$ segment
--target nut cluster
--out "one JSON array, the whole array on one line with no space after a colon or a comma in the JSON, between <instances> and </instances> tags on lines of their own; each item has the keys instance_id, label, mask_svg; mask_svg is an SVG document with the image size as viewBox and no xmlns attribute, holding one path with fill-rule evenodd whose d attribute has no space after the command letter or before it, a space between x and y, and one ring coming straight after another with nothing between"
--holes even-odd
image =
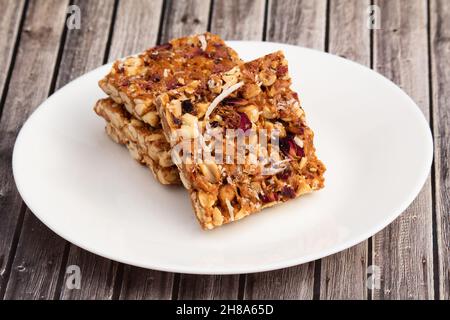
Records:
<instances>
[{"instance_id":1,"label":"nut cluster","mask_svg":"<svg viewBox=\"0 0 450 320\"><path fill-rule=\"evenodd\" d=\"M155 101L159 94L185 85L194 80L200 80L207 82L212 74L229 70L241 62L236 52L227 46L220 37L209 33L201 34L173 40L168 43L150 49L135 57L129 57L122 61L116 61L110 73L103 79L99 81L99 85L103 91L111 97L116 103L124 105L129 113L136 118L154 127L160 127L160 120L156 110Z\"/></svg>"},{"instance_id":2,"label":"nut cluster","mask_svg":"<svg viewBox=\"0 0 450 320\"><path fill-rule=\"evenodd\" d=\"M193 205L198 219L206 230L241 218L265 208L323 187L323 174L325 167L316 157L313 142L313 131L306 125L304 111L300 106L297 94L290 89L291 80L288 74L287 62L281 52L277 52L222 73L213 75L206 83L197 81L160 95L157 100L157 106L165 134L172 146L191 140L195 143L211 130L218 129L241 129L245 131L251 129L257 132L264 128L270 136L275 131L279 133L279 149L269 144L268 148L263 148L253 136L248 136L248 144L254 146L257 155L266 160L270 156L275 162L282 163L281 167L274 168L271 163L262 162L256 165L248 162L239 165L237 159L219 164L213 161L185 161L177 164L183 184L190 192ZM238 89L220 101L209 116L205 116L205 106L215 105L213 101L226 90L240 83ZM236 149L236 140L223 136L223 148ZM209 149L214 142L203 142L203 147Z\"/></svg>"}]
</instances>

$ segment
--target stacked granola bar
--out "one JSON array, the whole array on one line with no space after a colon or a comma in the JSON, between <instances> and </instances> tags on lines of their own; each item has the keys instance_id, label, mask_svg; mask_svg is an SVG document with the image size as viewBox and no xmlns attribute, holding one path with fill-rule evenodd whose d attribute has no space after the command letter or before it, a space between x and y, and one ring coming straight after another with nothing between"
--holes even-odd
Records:
<instances>
[{"instance_id":1,"label":"stacked granola bar","mask_svg":"<svg viewBox=\"0 0 450 320\"><path fill-rule=\"evenodd\" d=\"M313 131L308 127L297 94L292 90L287 61L282 52L276 52L244 64L233 51L218 36L206 34L175 40L168 44L151 49L139 56L116 62L110 74L100 82L100 87L112 98L100 100L94 110L107 121L107 132L115 141L126 145L135 159L149 166L159 181L168 184L176 184L180 180L189 193L195 214L202 228L211 229L243 218L264 208L296 198L306 193L323 188L325 167L316 155L313 140Z\"/></svg>"},{"instance_id":2,"label":"stacked granola bar","mask_svg":"<svg viewBox=\"0 0 450 320\"><path fill-rule=\"evenodd\" d=\"M156 135L161 135L161 126L155 103L157 97L165 92L198 80L206 81L212 74L229 70L238 64L242 63L234 50L228 47L220 37L209 33L172 40L168 43L149 49L139 55L116 61L111 70L99 83L100 88L109 96L111 100L100 100L95 107L95 111L107 121L106 131L113 140L126 145L135 159L149 167L159 182L163 184L175 184L179 183L178 173L167 155L170 150L169 144L161 142L158 137L157 143L150 141ZM132 132L134 136L127 134Z\"/></svg>"}]
</instances>

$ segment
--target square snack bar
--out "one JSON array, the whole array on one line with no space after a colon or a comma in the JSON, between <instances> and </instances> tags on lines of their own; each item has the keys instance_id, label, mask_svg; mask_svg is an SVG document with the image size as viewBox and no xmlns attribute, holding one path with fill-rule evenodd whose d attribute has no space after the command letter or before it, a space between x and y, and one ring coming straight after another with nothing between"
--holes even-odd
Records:
<instances>
[{"instance_id":1,"label":"square snack bar","mask_svg":"<svg viewBox=\"0 0 450 320\"><path fill-rule=\"evenodd\" d=\"M160 121L156 109L155 102L158 95L172 89L186 85L195 80L207 81L211 74L227 71L241 62L236 52L227 46L219 36L209 33L200 34L173 40L166 44L160 45L150 49L136 57L129 57L122 61L116 61L110 72L104 79L100 80L99 85L105 93L109 95L114 101L120 104L124 104L130 114L154 127L160 127Z\"/></svg>"},{"instance_id":2,"label":"square snack bar","mask_svg":"<svg viewBox=\"0 0 450 320\"><path fill-rule=\"evenodd\" d=\"M95 112L107 121L106 130L109 137L117 143L126 145L132 157L142 164L146 165L153 173L156 179L163 184L179 184L180 182L178 170L171 160L170 152L170 146L165 138L161 128L153 128L141 121L132 117L122 106L116 103L112 99L108 98L99 100L94 107Z\"/></svg>"},{"instance_id":3,"label":"square snack bar","mask_svg":"<svg viewBox=\"0 0 450 320\"><path fill-rule=\"evenodd\" d=\"M192 204L197 218L204 229L211 229L244 217L278 203L284 202L315 190L323 188L325 167L316 155L313 143L313 132L306 124L304 112L300 105L297 94L290 89L291 81L286 60L282 52L277 52L238 66L224 73L212 75L206 83L199 81L163 94L158 99L157 105L165 134L172 147L172 158L179 168L181 180L189 192ZM276 164L262 161L255 165L251 162L225 161L221 164L216 161L194 159L183 161L175 146L190 140L189 144L197 146L198 139L202 140L201 149L209 148L215 142L206 143L203 133L220 129L242 129L245 133L249 128L258 133L264 128L270 137L275 132L279 133L278 146L268 141L266 149L255 138L246 137L248 143L254 145L259 159L267 158L269 149ZM227 148L236 148L236 139L228 139L223 135L223 151Z\"/></svg>"}]
</instances>

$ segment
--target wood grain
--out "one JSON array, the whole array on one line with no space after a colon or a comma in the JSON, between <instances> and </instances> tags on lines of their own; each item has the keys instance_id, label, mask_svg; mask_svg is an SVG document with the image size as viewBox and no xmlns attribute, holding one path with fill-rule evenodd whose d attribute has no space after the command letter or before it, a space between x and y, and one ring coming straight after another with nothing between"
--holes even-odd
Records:
<instances>
[{"instance_id":1,"label":"wood grain","mask_svg":"<svg viewBox=\"0 0 450 320\"><path fill-rule=\"evenodd\" d=\"M158 32L162 11L163 0L121 0L118 7L114 27L112 40L109 54L108 61L112 61L116 59L140 52L151 46L155 45L158 39Z\"/></svg>"},{"instance_id":2,"label":"wood grain","mask_svg":"<svg viewBox=\"0 0 450 320\"><path fill-rule=\"evenodd\" d=\"M432 95L435 153L435 187L436 229L438 249L438 265L439 295L440 299L446 300L450 300L450 220L449 216L450 208L450 187L449 170L450 148L449 144L450 130L450 67L449 63L450 59L450 2L445 0L432 0L430 3L430 30L432 77Z\"/></svg>"},{"instance_id":3,"label":"wood grain","mask_svg":"<svg viewBox=\"0 0 450 320\"><path fill-rule=\"evenodd\" d=\"M422 191L416 199L402 215L384 230L374 236L373 249L373 264L381 267L381 289L373 291L373 299L434 299L433 276L432 205L431 186L429 178ZM415 101L420 107L425 116L429 120L429 96L427 42L427 4L425 0L375 1L381 9L381 29L374 32L374 65L375 69L402 87Z\"/></svg>"},{"instance_id":4,"label":"wood grain","mask_svg":"<svg viewBox=\"0 0 450 320\"><path fill-rule=\"evenodd\" d=\"M267 34L267 41L275 41L303 46L313 48L320 50L324 50L325 37L326 31L326 21L327 17L326 12L327 0L289 0L283 1L269 0L268 18L269 20Z\"/></svg>"},{"instance_id":5,"label":"wood grain","mask_svg":"<svg viewBox=\"0 0 450 320\"><path fill-rule=\"evenodd\" d=\"M15 46L18 37L19 27L25 3L25 0L16 1L18 0L6 0L0 2L0 11L2 14L2 18L0 22L0 68L3 72L0 73L0 97L4 96L3 92L7 79L8 74L7 70L10 70ZM0 104L0 116L2 106ZM2 266L0 262L0 270L2 270Z\"/></svg>"},{"instance_id":6,"label":"wood grain","mask_svg":"<svg viewBox=\"0 0 450 320\"><path fill-rule=\"evenodd\" d=\"M234 300L238 298L239 282L239 275L208 276L188 275L182 273L180 280L180 284L177 299L206 299L210 300L215 299L232 299Z\"/></svg>"},{"instance_id":7,"label":"wood grain","mask_svg":"<svg viewBox=\"0 0 450 320\"><path fill-rule=\"evenodd\" d=\"M164 18L161 33L161 43L166 42L171 39L193 34L205 32L208 27L209 14L211 3L209 0L166 0L166 5L164 13Z\"/></svg>"},{"instance_id":8,"label":"wood grain","mask_svg":"<svg viewBox=\"0 0 450 320\"><path fill-rule=\"evenodd\" d=\"M89 286L83 286L81 290L70 290L78 293L71 295L63 284L62 288L56 287L59 275L65 271L64 258L64 252L68 245L66 241L56 235L46 227L37 221L37 219L31 212L27 210L11 275L11 283L16 282L19 277L22 286L14 287L14 294L21 298L28 294L26 290L31 287L37 292L45 291L45 295L40 295L41 298L51 299L62 290L62 297L70 296L74 298L81 296L86 290L96 286L103 287L103 278L90 278L92 268L95 268L96 272L101 274L106 271L99 268L99 266L103 266L101 258L93 255L89 258L79 259L79 263L73 255L74 250L70 250L69 261L73 264L77 264L82 268L83 276L83 283L89 283ZM57 89L76 77L102 64L107 41L114 0L105 0L89 2L79 0L72 3L80 7L81 13L81 29L67 30L66 39L56 82ZM19 266L32 265L35 267L20 270ZM82 264L89 261L89 265ZM66 13L62 13L63 19ZM47 267L50 263L52 268ZM33 229L33 233L28 232ZM36 277L37 273L41 277ZM110 267L106 266L106 270Z\"/></svg>"},{"instance_id":9,"label":"wood grain","mask_svg":"<svg viewBox=\"0 0 450 320\"><path fill-rule=\"evenodd\" d=\"M2 19L0 22L0 70L4 70L4 72L0 73L0 100L1 102L3 97L6 97L6 89L5 87L9 70L12 70L12 63L14 51L14 47L18 39L20 19L23 13L25 1L8 0L0 3L0 10L3 14ZM8 250L11 247L6 238L0 235L0 296L1 298L5 282L5 277L7 272ZM6 199L5 197L7 185L3 186L3 179L7 179L7 177L0 175L0 208L2 208L6 208ZM0 209L0 218L4 218L3 209ZM1 117L3 105L0 105L0 120ZM5 232L0 223L0 233ZM1 157L7 156L0 152ZM4 227L9 227L5 225Z\"/></svg>"},{"instance_id":10,"label":"wood grain","mask_svg":"<svg viewBox=\"0 0 450 320\"><path fill-rule=\"evenodd\" d=\"M326 13L326 1L303 0L299 1L292 1L269 1L267 28L267 40L270 41L294 44L324 50L325 39ZM247 275L245 281L244 293L243 295L244 299L312 299L314 294L314 276L315 262L301 265L286 269L263 273L251 274Z\"/></svg>"},{"instance_id":11,"label":"wood grain","mask_svg":"<svg viewBox=\"0 0 450 320\"><path fill-rule=\"evenodd\" d=\"M30 114L48 95L57 58L59 46L64 24L66 9L68 1L52 0L37 0L30 2L26 15L16 58L15 66L12 72L8 93L5 100L4 110L0 125L0 213L1 218L0 231L0 255L2 262L0 285L0 294L5 291L5 298L24 298L37 299L52 293L47 290L53 288L52 281L37 271L32 274L28 271L41 268L42 272L46 275L46 265L38 266L33 260L29 260L24 270L20 267L28 256L16 255L16 261L12 267L10 280L5 288L9 275L9 268L15 253L15 243L20 229L23 203L16 189L12 174L11 159L14 142L21 127ZM22 283L27 274L38 281L38 287ZM23 237L19 242L18 248L24 248ZM40 251L33 247L34 252L39 255ZM56 263L53 259L46 261ZM34 237L35 233L29 236ZM54 270L54 266L49 269Z\"/></svg>"},{"instance_id":12,"label":"wood grain","mask_svg":"<svg viewBox=\"0 0 450 320\"><path fill-rule=\"evenodd\" d=\"M314 296L323 299L366 299L365 274L368 255L366 242L320 261L276 271L250 275L214 276L177 275L127 266L96 256L69 244L48 229L27 210L16 190L11 171L12 148L18 132L26 118L47 96L54 84L56 88L102 63L106 52L108 61L140 51L155 44L159 40L163 42L175 37L210 30L228 39L265 40L296 44L323 50L327 46L329 51L366 65L370 62L368 31L365 27L365 8L370 0L329 0L329 20L327 24L327 0L268 0L268 22L264 21L266 0L167 0L162 11L164 0L119 0L110 48L106 49L115 0L87 1L72 1L82 8L82 30L67 31L60 62L58 56L69 0L34 0L28 2L23 28L19 28L25 0L2 0L0 4L0 69L5 71L0 76L0 87L4 100L0 131L0 299L82 299L237 299L310 299ZM373 54L374 68L401 86L417 102L428 119L432 119L435 146L434 189L435 194L437 261L433 261L432 181L427 181L419 196L404 214L373 238L373 264L380 266L382 275L381 289L369 293L373 299L433 299L435 290L441 299L450 299L450 196L449 168L450 66L450 3L446 0L374 0L381 10L382 29L373 31ZM82 290L68 290L65 286L67 265L79 265L82 273ZM427 39L427 1L429 5L430 39ZM433 275L433 263L437 264L438 274ZM429 40L431 57L427 57ZM320 269L320 278L313 276ZM56 79L55 68L60 65Z\"/></svg>"},{"instance_id":13,"label":"wood grain","mask_svg":"<svg viewBox=\"0 0 450 320\"><path fill-rule=\"evenodd\" d=\"M245 284L244 299L279 299L284 300L307 299L313 299L314 275L314 262L293 267L269 272L267 272L247 275Z\"/></svg>"},{"instance_id":14,"label":"wood grain","mask_svg":"<svg viewBox=\"0 0 450 320\"><path fill-rule=\"evenodd\" d=\"M329 7L329 37L328 46L329 52L357 62L370 67L370 32L366 25L367 18L365 11L370 4L370 0L331 0ZM365 241L360 244L337 254L322 259L321 266L321 276L320 299L367 299L366 277L368 250L368 242Z\"/></svg>"},{"instance_id":15,"label":"wood grain","mask_svg":"<svg viewBox=\"0 0 450 320\"><path fill-rule=\"evenodd\" d=\"M224 39L229 40L261 40L263 36L264 24L265 0L216 0L213 7L211 27L211 32L218 34Z\"/></svg>"},{"instance_id":16,"label":"wood grain","mask_svg":"<svg viewBox=\"0 0 450 320\"><path fill-rule=\"evenodd\" d=\"M80 299L87 300L108 300L113 298L115 284L118 273L117 272L119 263L101 257L79 248L71 244L69 256L67 263L62 271L66 274L62 283L62 290L59 298L63 300L75 300ZM81 273L81 282L80 289L71 289L66 284L68 277L71 273L66 273L66 271L69 266L79 266Z\"/></svg>"},{"instance_id":17,"label":"wood grain","mask_svg":"<svg viewBox=\"0 0 450 320\"><path fill-rule=\"evenodd\" d=\"M153 270L144 269L125 265L124 267L122 284L119 299L136 300L152 300L171 299L173 286L174 274L172 273L161 272Z\"/></svg>"}]
</instances>

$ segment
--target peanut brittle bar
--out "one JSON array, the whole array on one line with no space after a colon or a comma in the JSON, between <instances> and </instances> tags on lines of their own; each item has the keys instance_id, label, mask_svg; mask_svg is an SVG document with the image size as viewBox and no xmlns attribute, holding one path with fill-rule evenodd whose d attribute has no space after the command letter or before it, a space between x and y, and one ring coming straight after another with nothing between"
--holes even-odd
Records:
<instances>
[{"instance_id":1,"label":"peanut brittle bar","mask_svg":"<svg viewBox=\"0 0 450 320\"><path fill-rule=\"evenodd\" d=\"M157 180L163 184L179 184L180 182L177 167L173 164L170 154L170 146L165 138L161 128L157 129L153 128L139 120L130 116L122 106L114 102L111 98L98 100L94 108L95 112L107 121L106 130L109 137L117 143L126 145L131 155L134 159L150 168Z\"/></svg>"},{"instance_id":2,"label":"peanut brittle bar","mask_svg":"<svg viewBox=\"0 0 450 320\"><path fill-rule=\"evenodd\" d=\"M110 72L104 79L100 80L99 85L105 93L109 95L114 101L120 104L124 104L130 114L154 127L160 127L160 122L155 105L155 101L158 95L165 92L187 84L195 80L207 81L211 74L227 71L241 62L235 51L227 46L220 37L209 33L172 40L168 43L149 49L136 57L129 57L122 61L116 61Z\"/></svg>"},{"instance_id":3,"label":"peanut brittle bar","mask_svg":"<svg viewBox=\"0 0 450 320\"><path fill-rule=\"evenodd\" d=\"M183 184L188 189L196 217L204 229L210 229L241 219L266 207L292 199L315 190L323 188L325 167L316 155L313 143L313 132L306 124L304 112L300 105L297 94L290 89L291 81L286 60L282 52L277 52L245 64L237 66L227 72L212 75L206 83L200 80L183 87L177 88L159 96L157 106L165 134L172 147L172 158L178 167ZM228 132L241 132L249 148L253 147L252 154L246 148L244 162L240 158L238 138ZM264 131L270 139L265 147L258 135ZM203 152L203 157L198 156L199 151ZM218 157L225 151L226 156ZM210 157L204 156L206 150ZM206 139L213 136L217 139Z\"/></svg>"}]
</instances>

